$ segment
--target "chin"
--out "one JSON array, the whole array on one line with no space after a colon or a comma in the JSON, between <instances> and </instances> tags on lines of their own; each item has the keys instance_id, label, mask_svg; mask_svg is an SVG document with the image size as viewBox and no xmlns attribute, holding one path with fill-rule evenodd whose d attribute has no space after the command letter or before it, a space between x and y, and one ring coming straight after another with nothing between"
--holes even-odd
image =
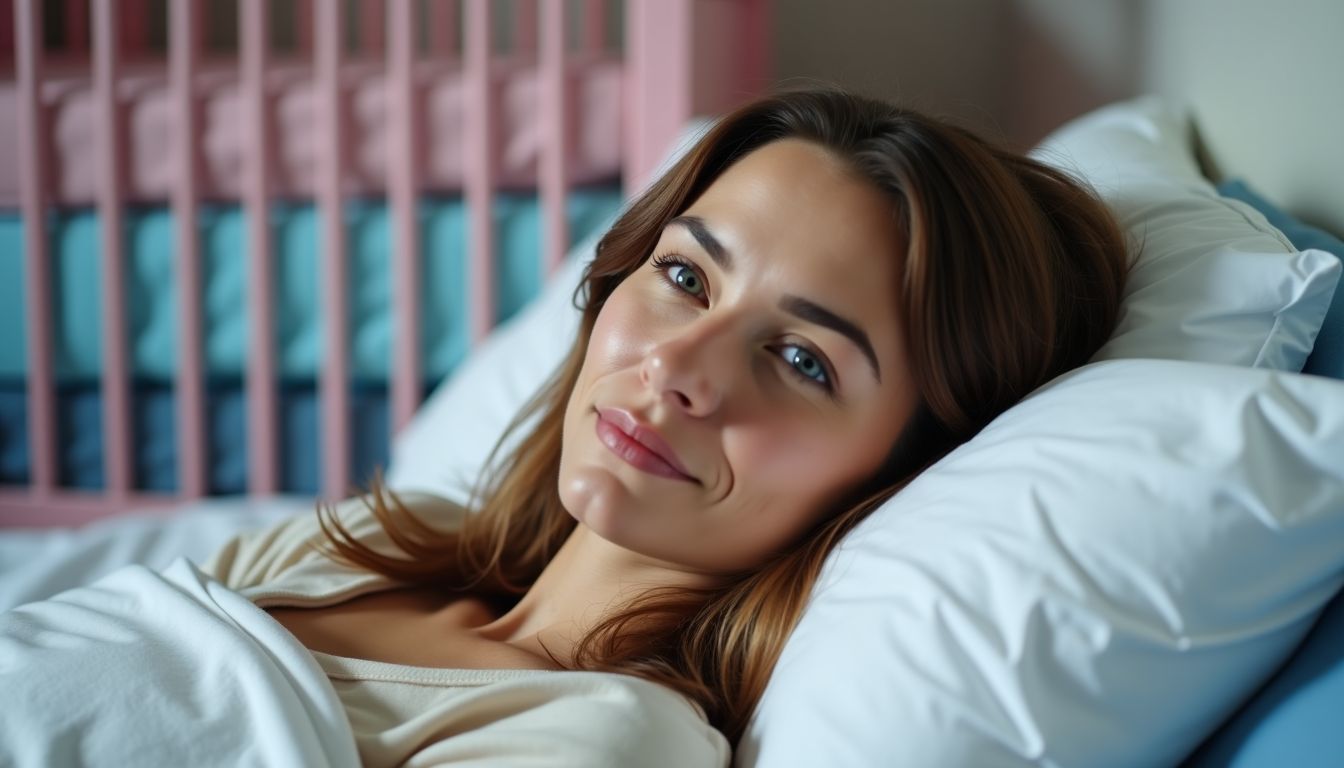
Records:
<instances>
[{"instance_id":1,"label":"chin","mask_svg":"<svg viewBox=\"0 0 1344 768\"><path fill-rule=\"evenodd\" d=\"M559 496L563 505L572 517L605 537L607 531L620 527L620 521L627 516L632 499L617 477L603 468L590 466L569 469L562 460L559 481Z\"/></svg>"}]
</instances>

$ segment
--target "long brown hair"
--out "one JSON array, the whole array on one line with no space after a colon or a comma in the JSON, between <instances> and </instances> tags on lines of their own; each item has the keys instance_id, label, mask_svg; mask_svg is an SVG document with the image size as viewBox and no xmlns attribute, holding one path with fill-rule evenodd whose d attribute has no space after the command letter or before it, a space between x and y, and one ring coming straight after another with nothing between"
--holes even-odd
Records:
<instances>
[{"instance_id":1,"label":"long brown hair","mask_svg":"<svg viewBox=\"0 0 1344 768\"><path fill-rule=\"evenodd\" d=\"M576 525L559 500L557 484L563 417L598 313L615 287L645 262L668 221L682 212L732 163L762 145L788 137L811 141L828 149L885 194L906 240L896 300L920 403L880 472L842 499L814 530L754 572L744 574L718 589L649 592L591 630L576 647L575 668L633 674L670 686L703 706L712 722L735 743L742 733L828 553L853 526L920 472L1043 382L1088 360L1113 331L1128 265L1124 237L1111 215L1089 190L1061 172L987 143L969 132L896 106L835 90L785 92L745 106L716 123L703 139L633 203L604 237L575 297L583 313L579 333L564 362L512 422L500 444L521 428L529 431L510 454L498 457L499 443L469 505L477 510L455 534L437 533L375 487L367 502L405 557L381 556L350 536L328 511L320 516L336 556L400 580L461 590L508 603L528 589Z\"/></svg>"}]
</instances>

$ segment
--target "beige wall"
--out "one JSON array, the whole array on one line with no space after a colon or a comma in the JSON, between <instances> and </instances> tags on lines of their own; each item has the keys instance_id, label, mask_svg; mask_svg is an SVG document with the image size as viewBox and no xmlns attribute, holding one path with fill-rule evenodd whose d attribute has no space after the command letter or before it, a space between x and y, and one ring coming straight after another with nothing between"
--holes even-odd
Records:
<instances>
[{"instance_id":1,"label":"beige wall","mask_svg":"<svg viewBox=\"0 0 1344 768\"><path fill-rule=\"evenodd\" d=\"M1063 121L1103 104L1144 92L1157 92L1190 110L1214 170L1247 179L1274 200L1310 222L1344 233L1344 151L1339 150L1340 125L1344 125L1344 54L1337 42L1344 25L1344 3L1336 0L906 0L776 0L775 63L779 78L821 78L947 116L1025 150Z\"/></svg>"},{"instance_id":2,"label":"beige wall","mask_svg":"<svg viewBox=\"0 0 1344 768\"><path fill-rule=\"evenodd\" d=\"M776 0L775 71L782 80L820 78L937 113L1020 147L1029 146L1065 119L1106 102L1137 92L1136 56L1143 3L1134 0L810 0Z\"/></svg>"},{"instance_id":3,"label":"beige wall","mask_svg":"<svg viewBox=\"0 0 1344 768\"><path fill-rule=\"evenodd\" d=\"M1004 4L988 0L775 0L775 61L777 77L785 81L820 79L956 119L980 129L992 131L1003 115L1000 63L1006 58L1006 45L1000 32L1005 19Z\"/></svg>"}]
</instances>

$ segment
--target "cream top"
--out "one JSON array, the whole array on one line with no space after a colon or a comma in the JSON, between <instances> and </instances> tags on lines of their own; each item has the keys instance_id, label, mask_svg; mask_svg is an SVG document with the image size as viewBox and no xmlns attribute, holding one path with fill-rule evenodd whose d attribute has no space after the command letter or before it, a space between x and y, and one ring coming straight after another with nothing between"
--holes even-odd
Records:
<instances>
[{"instance_id":1,"label":"cream top","mask_svg":"<svg viewBox=\"0 0 1344 768\"><path fill-rule=\"evenodd\" d=\"M606 673L535 670L474 670L427 668L312 653L339 698L351 725L362 763L369 766L461 764L587 766L726 766L732 754L724 736L710 726L699 708L677 692L633 676ZM323 537L314 513L230 541L202 567L203 571L261 607L329 605L399 585L393 580L333 561L315 549ZM362 501L353 498L337 506L336 514L351 533L381 552L398 553ZM463 510L439 497L407 494L400 498L425 522L448 531L460 524Z\"/></svg>"}]
</instances>

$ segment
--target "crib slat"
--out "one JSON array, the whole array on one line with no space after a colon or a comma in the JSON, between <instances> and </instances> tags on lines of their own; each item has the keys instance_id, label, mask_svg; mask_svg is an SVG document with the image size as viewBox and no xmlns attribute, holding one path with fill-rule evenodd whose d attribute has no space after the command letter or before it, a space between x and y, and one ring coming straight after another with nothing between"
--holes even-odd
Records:
<instances>
[{"instance_id":1,"label":"crib slat","mask_svg":"<svg viewBox=\"0 0 1344 768\"><path fill-rule=\"evenodd\" d=\"M50 169L47 164L49 134L40 96L44 66L42 49L43 23L39 0L15 0L14 13L20 112L19 155L22 189L22 212L25 237L25 300L28 418L28 438L30 466L30 488L34 499L40 502L54 493L56 481L54 386L52 371L52 303L46 206L50 181Z\"/></svg>"},{"instance_id":2,"label":"crib slat","mask_svg":"<svg viewBox=\"0 0 1344 768\"><path fill-rule=\"evenodd\" d=\"M205 496L205 446L201 303L201 283L197 215L199 191L199 165L197 149L198 122L194 91L195 76L199 61L198 0L175 0L169 7L171 80L178 135L175 144L179 173L171 195L176 241L176 270L179 320L178 325L178 365L176 375L177 462L179 494L187 498Z\"/></svg>"},{"instance_id":3,"label":"crib slat","mask_svg":"<svg viewBox=\"0 0 1344 768\"><path fill-rule=\"evenodd\" d=\"M101 225L102 273L102 390L105 487L109 499L120 500L130 491L132 450L125 314L123 201L124 197L124 152L117 87L120 75L118 4L113 0L99 0L94 7L94 79L102 141L101 149L102 175L98 197L98 215Z\"/></svg>"},{"instance_id":4,"label":"crib slat","mask_svg":"<svg viewBox=\"0 0 1344 768\"><path fill-rule=\"evenodd\" d=\"M248 267L248 359L245 384L247 411L248 491L256 496L279 492L279 461L277 443L278 405L272 279L272 256L269 205L270 201L269 164L271 141L265 80L269 54L268 8L266 0L246 0L241 7L240 30L241 35L242 83L246 120L245 132L250 146L244 202L246 212Z\"/></svg>"},{"instance_id":5,"label":"crib slat","mask_svg":"<svg viewBox=\"0 0 1344 768\"><path fill-rule=\"evenodd\" d=\"M623 154L623 186L627 195L635 195L649 183L662 155L694 112L692 98L693 6L689 0L628 0L626 6L626 67L627 79L625 117L626 150Z\"/></svg>"},{"instance_id":6,"label":"crib slat","mask_svg":"<svg viewBox=\"0 0 1344 768\"><path fill-rule=\"evenodd\" d=\"M492 19L491 0L467 0L464 39L468 103L464 148L466 154L464 183L469 219L469 250L473 340L478 341L484 338L494 324L495 311L494 290L494 233L492 209L495 186L495 92L493 80Z\"/></svg>"},{"instance_id":7,"label":"crib slat","mask_svg":"<svg viewBox=\"0 0 1344 768\"><path fill-rule=\"evenodd\" d=\"M552 271L559 265L568 247L567 198L570 96L566 57L566 21L563 0L545 0L542 11L540 37L541 89L541 113L544 124L540 173L540 192L545 228L544 246L546 267Z\"/></svg>"},{"instance_id":8,"label":"crib slat","mask_svg":"<svg viewBox=\"0 0 1344 768\"><path fill-rule=\"evenodd\" d=\"M348 488L348 458L350 454L347 331L347 308L346 243L340 184L344 160L344 121L339 77L343 55L341 5L334 2L318 2L316 9L316 66L321 122L326 126L325 151L321 153L318 172L318 193L322 233L320 249L321 294L324 308L324 359L319 387L321 422L320 431L322 451L322 494L332 500L342 497Z\"/></svg>"},{"instance_id":9,"label":"crib slat","mask_svg":"<svg viewBox=\"0 0 1344 768\"><path fill-rule=\"evenodd\" d=\"M388 61L390 107L389 192L393 218L392 254L394 323L395 333L391 376L391 421L394 432L409 423L420 400L421 379L420 350L420 249L417 207L419 180L416 172L417 148L414 77L416 32L414 0L389 0L388 26L389 30Z\"/></svg>"}]
</instances>

